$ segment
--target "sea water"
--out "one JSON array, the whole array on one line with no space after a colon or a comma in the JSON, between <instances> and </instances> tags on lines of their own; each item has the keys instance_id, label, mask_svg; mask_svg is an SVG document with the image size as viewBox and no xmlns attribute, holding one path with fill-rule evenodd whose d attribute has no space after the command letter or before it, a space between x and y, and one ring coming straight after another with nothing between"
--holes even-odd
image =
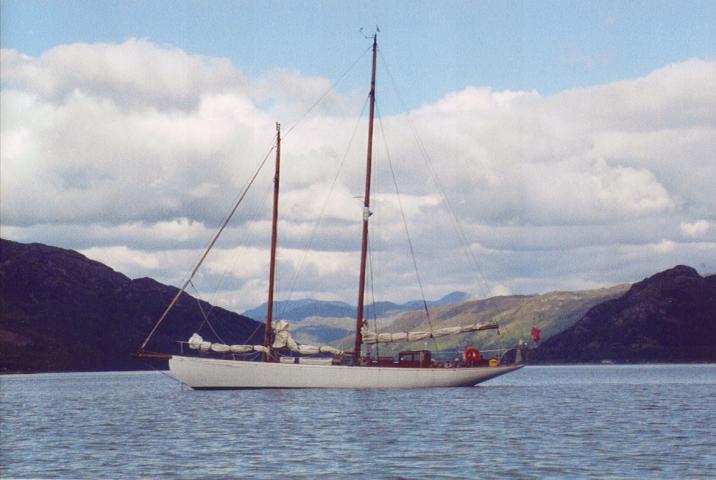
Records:
<instances>
[{"instance_id":1,"label":"sea water","mask_svg":"<svg viewBox=\"0 0 716 480\"><path fill-rule=\"evenodd\" d=\"M281 390L195 391L182 387L162 373L81 373L0 376L0 478L457 478L716 478L716 365L636 365L622 366L529 367L473 388L406 390Z\"/></svg>"}]
</instances>

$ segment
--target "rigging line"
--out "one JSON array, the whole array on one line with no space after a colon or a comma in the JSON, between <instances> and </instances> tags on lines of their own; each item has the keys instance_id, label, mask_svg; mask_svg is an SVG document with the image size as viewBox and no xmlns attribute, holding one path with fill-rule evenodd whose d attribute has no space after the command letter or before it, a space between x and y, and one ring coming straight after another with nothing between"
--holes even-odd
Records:
<instances>
[{"instance_id":1,"label":"rigging line","mask_svg":"<svg viewBox=\"0 0 716 480\"><path fill-rule=\"evenodd\" d=\"M220 278L211 295L210 308L206 315L210 315L218 302L218 294L220 289L223 288L227 281L229 276L229 272L235 271L234 270L238 261L238 255L234 255L229 269L225 269ZM259 209L255 209L249 214L248 221L249 224L257 219L260 212ZM248 229L243 229L242 234L237 243L240 245L245 243L245 240L248 236Z\"/></svg>"},{"instance_id":2,"label":"rigging line","mask_svg":"<svg viewBox=\"0 0 716 480\"><path fill-rule=\"evenodd\" d=\"M453 222L453 227L462 243L478 279L478 285L482 290L483 295L486 296L487 288L487 283L482 272L482 270L472 250L471 244L468 238L445 189L433 165L432 159L422 141L418 135L414 125L410 119L408 121L419 148L432 179L437 187L440 194L445 203L446 208Z\"/></svg>"},{"instance_id":3,"label":"rigging line","mask_svg":"<svg viewBox=\"0 0 716 480\"><path fill-rule=\"evenodd\" d=\"M211 249L218 240L219 237L253 184L275 147L275 144L269 150L261 161L239 197L224 219L219 228L210 241L206 249L202 254L194 267L180 289L165 310L138 350L142 352L169 312L180 298L205 259Z\"/></svg>"},{"instance_id":4,"label":"rigging line","mask_svg":"<svg viewBox=\"0 0 716 480\"><path fill-rule=\"evenodd\" d=\"M298 266L291 279L288 290L287 301L291 300L298 276L302 270L308 254L312 246L316 236L317 231L321 224L331 196L334 190L343 168L355 137L361 120L369 100L369 96L366 97L360 113L356 120L350 139L342 157L341 161L332 182L316 223L315 223L307 244L304 249L300 260Z\"/></svg>"},{"instance_id":5,"label":"rigging line","mask_svg":"<svg viewBox=\"0 0 716 480\"><path fill-rule=\"evenodd\" d=\"M487 284L481 268L472 250L471 245L442 185L432 164L432 160L418 133L410 115L406 115L407 122L414 137L419 150L422 155L432 177L446 205L448 211L453 219L454 227L458 236L463 244L474 269L478 277L483 296L486 296L487 288ZM389 77L394 91L404 111L408 111L406 104L399 92L396 82L384 57L380 51L381 60Z\"/></svg>"},{"instance_id":6,"label":"rigging line","mask_svg":"<svg viewBox=\"0 0 716 480\"><path fill-rule=\"evenodd\" d=\"M372 311L374 322L374 326L376 334L378 333L378 327L376 307L375 297L374 290L375 289L374 280L373 260L372 236L369 236L368 262L369 266L370 280L370 287L372 306ZM375 346L376 348L376 358L380 358L379 351L379 343L376 342Z\"/></svg>"},{"instance_id":7,"label":"rigging line","mask_svg":"<svg viewBox=\"0 0 716 480\"><path fill-rule=\"evenodd\" d=\"M235 255L232 261L231 268L224 271L217 286L212 293L212 301L209 302L210 306L207 316L210 316L213 309L217 307L218 300L217 299L219 290L225 285L229 275L229 272L233 271L238 261L238 255ZM249 214L248 223L255 221L258 217L260 213L259 209L255 209ZM249 337L245 337L247 342L257 333L259 329L264 328L264 324L260 324L260 320L252 319L257 321L259 324ZM238 242L240 244L244 243L244 241L248 236L246 228L242 234ZM211 328L218 337L218 333L213 328L210 323ZM198 291L192 282L192 286L198 294ZM223 339L221 343L227 343Z\"/></svg>"},{"instance_id":8,"label":"rigging line","mask_svg":"<svg viewBox=\"0 0 716 480\"><path fill-rule=\"evenodd\" d=\"M281 314L285 312L280 311L280 303L278 299L282 292L281 272L280 265L280 252L277 247L276 258L275 277L275 292L273 302L273 311L275 312L274 317L277 319L281 319Z\"/></svg>"},{"instance_id":9,"label":"rigging line","mask_svg":"<svg viewBox=\"0 0 716 480\"><path fill-rule=\"evenodd\" d=\"M209 320L209 315L213 307L210 303L209 312L205 312L200 299L201 295L195 285L190 280L189 284L196 294L195 298L199 309L203 317L203 322L199 327L198 331L206 324L220 342L225 344L226 343L223 339L218 333L215 329L212 324Z\"/></svg>"},{"instance_id":10,"label":"rigging line","mask_svg":"<svg viewBox=\"0 0 716 480\"><path fill-rule=\"evenodd\" d=\"M299 119L299 120L290 127L286 132L282 134L284 141L296 127L308 116L311 111L315 109L334 88L340 83L355 66L372 48L372 45L364 51L360 55L331 85L309 108Z\"/></svg>"},{"instance_id":11,"label":"rigging line","mask_svg":"<svg viewBox=\"0 0 716 480\"><path fill-rule=\"evenodd\" d=\"M486 282L482 273L481 268L472 250L470 242L459 219L443 185L432 163L432 160L423 144L420 139L420 148L433 180L438 188L453 221L453 224L457 234L463 244L468 257L472 264L473 268L477 274L483 290L483 295L486 291Z\"/></svg>"},{"instance_id":12,"label":"rigging line","mask_svg":"<svg viewBox=\"0 0 716 480\"><path fill-rule=\"evenodd\" d=\"M377 175L373 175L371 179L371 188L374 194L372 201L372 210L371 215L375 214L375 219L368 235L368 259L370 279L370 290L372 306L372 314L374 322L374 326L376 335L379 331L375 295L375 274L374 265L380 265L380 261L374 261L374 257L377 257L380 248L375 248L376 242L380 240L380 236L375 234L382 228L382 205L378 195L378 179ZM380 349L379 342L376 342L375 347L376 358L380 359ZM377 169L379 160L376 156L373 160L374 169Z\"/></svg>"},{"instance_id":13,"label":"rigging line","mask_svg":"<svg viewBox=\"0 0 716 480\"><path fill-rule=\"evenodd\" d=\"M409 115L407 117L408 123L421 153L433 179L441 195L445 201L448 210L453 220L458 236L463 243L474 268L480 279L484 287L486 283L480 267L473 253L466 235L452 205L432 163L432 159L427 150L420 136L418 135L417 130ZM404 109L408 110L398 90L397 84L384 58L381 53L381 59L385 67L395 92Z\"/></svg>"},{"instance_id":14,"label":"rigging line","mask_svg":"<svg viewBox=\"0 0 716 480\"><path fill-rule=\"evenodd\" d=\"M232 203L231 202L232 207L227 212L220 223L220 225L226 225L234 213L240 202L241 202L251 186L259 172L263 167L269 156L276 146L272 145L266 153L264 158L259 164L253 176L249 178L236 195ZM215 233L215 236L210 238L204 248L205 254L209 251L218 237ZM189 281L186 276L182 278L182 283L188 283L196 272L193 270L189 272Z\"/></svg>"},{"instance_id":15,"label":"rigging line","mask_svg":"<svg viewBox=\"0 0 716 480\"><path fill-rule=\"evenodd\" d=\"M225 269L220 278L218 283L211 294L210 308L208 314L216 307L218 292L225 284L227 280L229 272L234 270L238 259L236 255L232 260L231 268ZM255 221L261 211L255 207L250 212L248 216L248 223ZM248 238L247 229L243 229L241 237L238 240L238 244L243 244L247 236ZM275 147L275 145L268 151L267 156L271 153ZM240 195L239 193L235 198L234 203L235 203ZM247 188L245 183L241 191Z\"/></svg>"},{"instance_id":16,"label":"rigging line","mask_svg":"<svg viewBox=\"0 0 716 480\"><path fill-rule=\"evenodd\" d=\"M432 335L433 328L429 311L426 300L423 286L419 272L412 241L410 236L408 227L396 178L383 126L382 119L379 108L376 106L379 125L393 182L395 189L403 224L416 277L419 287L426 316L431 333L431 337L435 343L437 351L439 350L437 340Z\"/></svg>"},{"instance_id":17,"label":"rigging line","mask_svg":"<svg viewBox=\"0 0 716 480\"><path fill-rule=\"evenodd\" d=\"M246 341L247 343L253 339L253 338L256 334L260 330L265 328L265 323L261 323L260 321L255 320L258 325L257 326L251 334L247 337ZM262 336L258 341L260 342L264 341L263 340ZM254 343L258 342L255 340L250 343Z\"/></svg>"},{"instance_id":18,"label":"rigging line","mask_svg":"<svg viewBox=\"0 0 716 480\"><path fill-rule=\"evenodd\" d=\"M432 160L425 147L422 140L418 139L420 149L433 180L438 188L445 203L446 207L452 218L454 227L460 239L463 244L468 257L472 263L473 268L477 274L480 281L482 283L483 295L486 290L486 281L472 249L470 242L459 219L443 185L432 163Z\"/></svg>"},{"instance_id":19,"label":"rigging line","mask_svg":"<svg viewBox=\"0 0 716 480\"><path fill-rule=\"evenodd\" d=\"M171 380L177 382L183 386L184 385L188 385L183 383L182 381L166 372L157 368L153 365L152 365L147 362L143 362L144 364L152 370L161 374L165 376Z\"/></svg>"}]
</instances>

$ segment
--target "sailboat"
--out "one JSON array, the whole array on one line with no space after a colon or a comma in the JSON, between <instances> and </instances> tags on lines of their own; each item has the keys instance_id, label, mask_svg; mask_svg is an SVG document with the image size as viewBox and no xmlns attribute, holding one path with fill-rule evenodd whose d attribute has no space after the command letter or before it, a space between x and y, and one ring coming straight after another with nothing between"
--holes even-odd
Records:
<instances>
[{"instance_id":1,"label":"sailboat","mask_svg":"<svg viewBox=\"0 0 716 480\"><path fill-rule=\"evenodd\" d=\"M352 352L344 352L332 346L319 346L300 344L291 337L288 323L280 319L273 325L273 310L276 261L281 143L280 125L276 124L275 163L272 228L269 273L269 286L264 341L262 345L232 345L208 342L196 333L182 345L188 348L190 354L166 354L147 351L146 347L152 337L186 289L256 177L256 172L177 293L154 326L136 353L138 357L168 360L170 373L181 382L195 389L320 388L413 388L474 386L479 383L514 371L522 367L522 347L516 349L513 364L505 365L496 359L481 361L479 351L472 347L465 349L465 361L445 364L433 360L429 349L400 352L397 359L362 355L362 346L401 342L416 342L438 337L497 329L496 323L481 323L421 331L390 333L380 333L370 330L364 318L364 305L370 212L373 134L375 102L377 33L372 36L372 66L369 102L368 144L366 154L365 192L363 198L362 237L354 347ZM310 355L324 355L316 358Z\"/></svg>"}]
</instances>

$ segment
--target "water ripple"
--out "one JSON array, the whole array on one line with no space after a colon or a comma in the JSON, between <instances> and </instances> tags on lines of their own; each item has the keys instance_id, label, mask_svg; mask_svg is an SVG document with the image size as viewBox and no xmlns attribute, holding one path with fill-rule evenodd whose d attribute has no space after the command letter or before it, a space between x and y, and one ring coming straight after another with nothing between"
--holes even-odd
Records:
<instances>
[{"instance_id":1,"label":"water ripple","mask_svg":"<svg viewBox=\"0 0 716 480\"><path fill-rule=\"evenodd\" d=\"M290 390L197 392L180 388L162 375L142 373L37 375L0 377L0 440L0 478L272 478L282 476L299 479L364 476L395 479L466 478L577 478L716 478L716 413L711 403L716 393L716 366L689 366L529 367L476 388L416 390Z\"/></svg>"}]
</instances>

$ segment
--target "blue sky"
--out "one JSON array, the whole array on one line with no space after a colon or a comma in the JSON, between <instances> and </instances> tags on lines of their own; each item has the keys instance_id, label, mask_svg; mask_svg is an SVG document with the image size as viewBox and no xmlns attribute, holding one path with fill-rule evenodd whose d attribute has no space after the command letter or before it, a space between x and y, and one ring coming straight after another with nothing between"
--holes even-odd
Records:
<instances>
[{"instance_id":1,"label":"blue sky","mask_svg":"<svg viewBox=\"0 0 716 480\"><path fill-rule=\"evenodd\" d=\"M661 66L691 58L712 58L716 47L716 1L539 1L391 1L340 2L336 1L64 1L2 0L2 46L35 56L56 45L78 42L122 43L131 36L209 56L230 58L246 75L258 75L277 68L297 70L303 74L335 78L365 47L358 28L381 26L380 44L386 59L401 81L401 94L410 108L432 101L468 85L488 86L497 90L536 90L543 94L641 76ZM358 86L362 79L349 80L347 88Z\"/></svg>"}]
</instances>

